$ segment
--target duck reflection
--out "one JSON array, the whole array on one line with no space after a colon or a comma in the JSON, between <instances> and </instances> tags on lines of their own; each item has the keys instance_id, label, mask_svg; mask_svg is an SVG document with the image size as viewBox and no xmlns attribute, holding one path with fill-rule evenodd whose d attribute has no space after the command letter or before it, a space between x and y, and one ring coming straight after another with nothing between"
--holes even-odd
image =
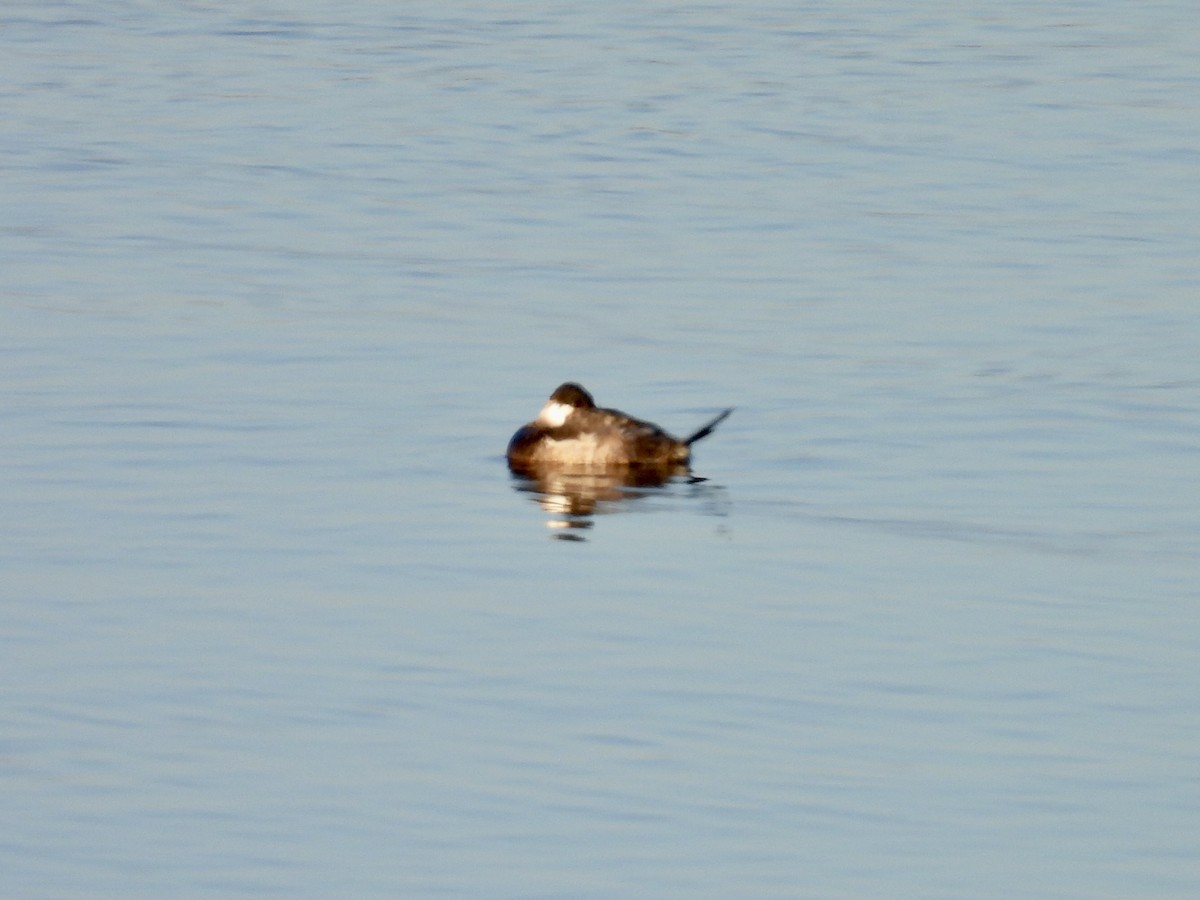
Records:
<instances>
[{"instance_id":1,"label":"duck reflection","mask_svg":"<svg viewBox=\"0 0 1200 900\"><path fill-rule=\"evenodd\" d=\"M585 541L584 533L593 527L596 516L619 511L624 507L643 499L662 494L670 484L699 485L707 480L691 474L686 466L677 465L659 469L634 469L622 468L567 472L555 467L512 469L515 491L532 495L532 499L548 514L547 527L554 530L556 540Z\"/></svg>"}]
</instances>

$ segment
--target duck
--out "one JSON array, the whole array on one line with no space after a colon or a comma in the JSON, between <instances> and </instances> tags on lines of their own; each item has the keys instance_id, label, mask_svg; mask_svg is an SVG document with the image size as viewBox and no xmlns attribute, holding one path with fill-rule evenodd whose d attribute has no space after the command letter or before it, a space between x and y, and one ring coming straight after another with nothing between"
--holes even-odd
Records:
<instances>
[{"instance_id":1,"label":"duck","mask_svg":"<svg viewBox=\"0 0 1200 900\"><path fill-rule=\"evenodd\" d=\"M535 419L519 428L508 443L506 457L510 470L519 474L541 475L548 471L591 473L618 471L658 474L664 478L689 471L692 445L707 436L734 411L731 406L684 439L677 438L653 423L630 416L618 410L598 407L590 393L577 382L565 382L555 389Z\"/></svg>"}]
</instances>

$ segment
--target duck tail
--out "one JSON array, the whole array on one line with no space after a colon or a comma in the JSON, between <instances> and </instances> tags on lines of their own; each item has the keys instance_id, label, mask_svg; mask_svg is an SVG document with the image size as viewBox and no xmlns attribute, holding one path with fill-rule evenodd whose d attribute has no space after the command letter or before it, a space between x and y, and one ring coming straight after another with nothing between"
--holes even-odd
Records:
<instances>
[{"instance_id":1,"label":"duck tail","mask_svg":"<svg viewBox=\"0 0 1200 900\"><path fill-rule=\"evenodd\" d=\"M689 446L695 442L707 436L726 418L734 411L732 407L725 410L698 430L685 439L683 443Z\"/></svg>"}]
</instances>

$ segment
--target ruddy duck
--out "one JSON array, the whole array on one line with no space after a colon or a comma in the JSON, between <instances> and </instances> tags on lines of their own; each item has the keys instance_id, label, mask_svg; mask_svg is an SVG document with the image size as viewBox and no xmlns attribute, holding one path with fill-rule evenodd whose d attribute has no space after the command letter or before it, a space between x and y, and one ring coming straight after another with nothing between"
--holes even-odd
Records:
<instances>
[{"instance_id":1,"label":"ruddy duck","mask_svg":"<svg viewBox=\"0 0 1200 900\"><path fill-rule=\"evenodd\" d=\"M510 469L521 474L536 474L551 470L591 472L619 469L657 474L663 478L688 471L691 445L711 433L733 410L726 410L684 440L677 439L654 424L631 417L619 411L597 407L591 395L578 383L564 383L554 391L536 419L519 429L512 437L506 453Z\"/></svg>"}]
</instances>

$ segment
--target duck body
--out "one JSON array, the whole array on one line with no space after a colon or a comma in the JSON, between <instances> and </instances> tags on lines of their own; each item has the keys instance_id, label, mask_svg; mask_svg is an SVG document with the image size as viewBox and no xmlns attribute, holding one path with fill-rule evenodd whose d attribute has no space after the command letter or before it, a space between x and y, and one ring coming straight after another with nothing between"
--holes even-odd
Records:
<instances>
[{"instance_id":1,"label":"duck body","mask_svg":"<svg viewBox=\"0 0 1200 900\"><path fill-rule=\"evenodd\" d=\"M680 440L653 423L635 418L617 410L598 407L589 393L580 385L569 381L556 389L535 420L519 428L508 444L506 455L510 469L519 473L534 474L548 470L590 472L624 469L661 473L663 477L686 472L690 462L690 445L706 435L733 410L728 409L687 439Z\"/></svg>"}]
</instances>

